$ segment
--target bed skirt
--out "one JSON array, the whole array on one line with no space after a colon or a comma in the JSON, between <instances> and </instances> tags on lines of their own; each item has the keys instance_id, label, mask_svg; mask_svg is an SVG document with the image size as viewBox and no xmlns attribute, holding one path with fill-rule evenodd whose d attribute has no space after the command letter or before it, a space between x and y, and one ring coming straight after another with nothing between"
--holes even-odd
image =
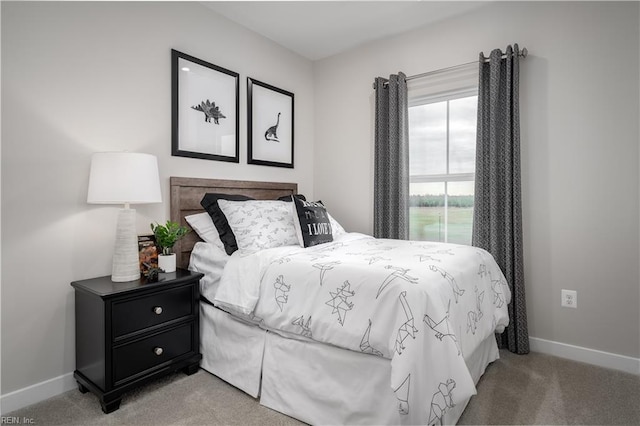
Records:
<instances>
[{"instance_id":1,"label":"bed skirt","mask_svg":"<svg viewBox=\"0 0 640 426\"><path fill-rule=\"evenodd\" d=\"M260 404L310 424L403 424L397 406L398 401L390 386L391 363L388 359L359 353L320 343L286 338L240 320L210 305L201 303L200 332L201 336L202 368L252 396L260 399ZM492 334L472 353L465 356L465 361L476 384L490 363L500 357L495 339ZM450 408L445 415L445 424L455 424L468 404L469 399Z\"/></svg>"}]
</instances>

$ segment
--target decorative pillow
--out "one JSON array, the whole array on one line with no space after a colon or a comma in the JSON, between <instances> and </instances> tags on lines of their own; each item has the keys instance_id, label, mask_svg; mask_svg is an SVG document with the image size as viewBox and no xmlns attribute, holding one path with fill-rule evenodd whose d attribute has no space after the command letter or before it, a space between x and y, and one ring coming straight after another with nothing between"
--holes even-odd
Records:
<instances>
[{"instance_id":1,"label":"decorative pillow","mask_svg":"<svg viewBox=\"0 0 640 426\"><path fill-rule=\"evenodd\" d=\"M327 212L321 201L313 202L304 201L293 196L294 204L294 224L296 231L299 244L303 247L309 247L333 241L332 230L331 223Z\"/></svg>"},{"instance_id":2,"label":"decorative pillow","mask_svg":"<svg viewBox=\"0 0 640 426\"><path fill-rule=\"evenodd\" d=\"M341 225L328 211L327 214L331 223L332 231L332 235L334 238L347 233L345 229ZM277 199L284 201L290 201L292 200L291 196L284 196ZM301 194L294 194L293 196L300 199L306 201L306 197Z\"/></svg>"},{"instance_id":3,"label":"decorative pillow","mask_svg":"<svg viewBox=\"0 0 640 426\"><path fill-rule=\"evenodd\" d=\"M203 198L200 203L210 216L219 234L220 239L224 246L226 252L229 256L239 248L234 234L230 226L226 217L218 205L218 200L229 200L240 201L253 200L252 198L242 195L237 195L213 193L207 193Z\"/></svg>"},{"instance_id":4,"label":"decorative pillow","mask_svg":"<svg viewBox=\"0 0 640 426\"><path fill-rule=\"evenodd\" d=\"M239 249L253 251L276 247L298 244L291 212L291 204L283 201L271 200L252 200L239 202L220 199L218 203L221 210L226 217L234 235Z\"/></svg>"},{"instance_id":5,"label":"decorative pillow","mask_svg":"<svg viewBox=\"0 0 640 426\"><path fill-rule=\"evenodd\" d=\"M212 244L225 251L224 245L221 240L218 232L210 216L207 212L201 213L185 216L185 219L189 225L193 228L198 235L204 242Z\"/></svg>"}]
</instances>

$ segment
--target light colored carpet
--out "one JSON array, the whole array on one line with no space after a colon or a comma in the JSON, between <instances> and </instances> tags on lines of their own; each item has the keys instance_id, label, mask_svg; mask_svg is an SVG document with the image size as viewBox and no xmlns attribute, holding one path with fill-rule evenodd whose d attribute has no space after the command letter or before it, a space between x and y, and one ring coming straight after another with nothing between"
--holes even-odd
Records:
<instances>
[{"instance_id":1,"label":"light colored carpet","mask_svg":"<svg viewBox=\"0 0 640 426\"><path fill-rule=\"evenodd\" d=\"M517 355L501 350L501 359L490 365L478 384L478 394L473 397L459 421L458 424L484 424L603 425L621 424L626 425L640 425L640 376L625 373L537 353L531 353L527 355Z\"/></svg>"},{"instance_id":2,"label":"light colored carpet","mask_svg":"<svg viewBox=\"0 0 640 426\"><path fill-rule=\"evenodd\" d=\"M536 353L520 356L501 350L501 359L490 365L478 385L478 395L473 397L458 424L544 424L548 425L567 424L617 424L640 425L640 377ZM174 374L124 395L120 409L108 415L103 414L97 398L90 393L83 394L74 390L14 412L8 415L28 418L38 425L300 425L298 421L262 406L254 399L205 371L201 370L194 375Z\"/></svg>"}]
</instances>

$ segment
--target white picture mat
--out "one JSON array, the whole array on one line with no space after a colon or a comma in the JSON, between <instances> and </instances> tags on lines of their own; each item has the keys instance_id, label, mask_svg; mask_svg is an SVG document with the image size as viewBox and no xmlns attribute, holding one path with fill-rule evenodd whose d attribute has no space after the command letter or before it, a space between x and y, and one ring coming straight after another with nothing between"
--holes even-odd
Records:
<instances>
[{"instance_id":1,"label":"white picture mat","mask_svg":"<svg viewBox=\"0 0 640 426\"><path fill-rule=\"evenodd\" d=\"M254 83L252 87L252 159L258 160L283 163L292 163L292 145L293 141L292 128L293 98L289 96L269 89ZM281 114L277 129L277 135L279 142L266 140L265 131L276 124L279 111Z\"/></svg>"},{"instance_id":2,"label":"white picture mat","mask_svg":"<svg viewBox=\"0 0 640 426\"><path fill-rule=\"evenodd\" d=\"M236 156L236 123L238 118L236 114L236 78L189 61L182 58L178 58L179 85L178 83L179 150L233 157ZM219 118L219 124L215 124L213 119L209 122L205 122L205 113L191 108L208 100L220 107L220 111L226 118ZM188 71L183 70L188 67Z\"/></svg>"}]
</instances>

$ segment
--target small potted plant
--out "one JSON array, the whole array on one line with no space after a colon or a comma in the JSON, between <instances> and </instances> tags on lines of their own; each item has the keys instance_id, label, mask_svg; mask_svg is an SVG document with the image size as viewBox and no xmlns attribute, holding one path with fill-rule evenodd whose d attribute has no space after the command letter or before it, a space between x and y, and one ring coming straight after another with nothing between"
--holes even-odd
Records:
<instances>
[{"instance_id":1,"label":"small potted plant","mask_svg":"<svg viewBox=\"0 0 640 426\"><path fill-rule=\"evenodd\" d=\"M161 250L161 252L158 256L158 267L165 272L174 272L176 269L176 255L173 251L173 247L179 239L185 236L190 230L187 228L169 220L165 225L151 224L151 230L153 231L157 244Z\"/></svg>"}]
</instances>

